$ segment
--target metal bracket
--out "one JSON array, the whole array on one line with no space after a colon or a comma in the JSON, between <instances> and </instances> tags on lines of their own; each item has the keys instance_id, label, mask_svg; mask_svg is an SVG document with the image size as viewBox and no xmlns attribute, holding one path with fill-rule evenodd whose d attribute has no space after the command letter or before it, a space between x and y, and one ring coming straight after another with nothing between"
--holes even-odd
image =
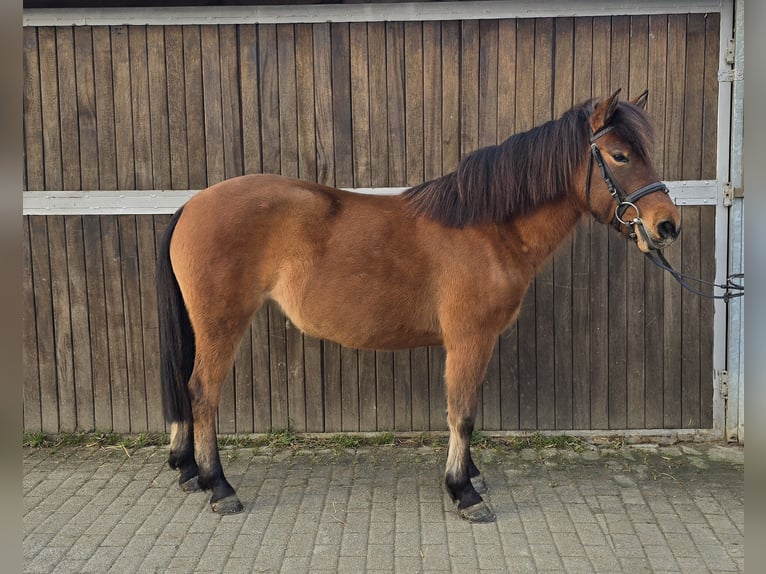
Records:
<instances>
[{"instance_id":1,"label":"metal bracket","mask_svg":"<svg viewBox=\"0 0 766 574\"><path fill-rule=\"evenodd\" d=\"M725 399L728 398L729 388L729 376L728 371L724 370L720 370L718 374L719 393L721 397Z\"/></svg>"},{"instance_id":2,"label":"metal bracket","mask_svg":"<svg viewBox=\"0 0 766 574\"><path fill-rule=\"evenodd\" d=\"M735 65L736 46L734 38L728 38L727 45L725 49L724 55L724 59L727 64L731 65Z\"/></svg>"},{"instance_id":3,"label":"metal bracket","mask_svg":"<svg viewBox=\"0 0 766 574\"><path fill-rule=\"evenodd\" d=\"M733 204L734 194L734 188L731 182L725 182L722 187L722 198L724 207L729 207Z\"/></svg>"},{"instance_id":4,"label":"metal bracket","mask_svg":"<svg viewBox=\"0 0 766 574\"><path fill-rule=\"evenodd\" d=\"M744 76L743 69L729 69L719 70L718 75L718 82L725 82L742 81Z\"/></svg>"}]
</instances>

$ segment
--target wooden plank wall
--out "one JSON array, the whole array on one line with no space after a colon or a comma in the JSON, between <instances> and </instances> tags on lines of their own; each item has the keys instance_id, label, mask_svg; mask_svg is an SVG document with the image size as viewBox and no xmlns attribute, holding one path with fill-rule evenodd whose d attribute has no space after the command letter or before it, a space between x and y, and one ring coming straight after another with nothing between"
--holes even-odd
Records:
<instances>
[{"instance_id":1,"label":"wooden plank wall","mask_svg":"<svg viewBox=\"0 0 766 574\"><path fill-rule=\"evenodd\" d=\"M649 87L649 109L657 128L656 162L663 180L715 179L719 15L690 15L388 23L24 28L24 178L26 190L197 189L242 173L275 172L341 187L406 186L449 172L464 154L552 118L586 98L607 95L618 86L631 97ZM573 238L541 272L525 300L518 323L500 337L483 390L478 426L485 429L711 428L712 424L712 304L685 292L612 231L585 219ZM169 215L54 215L25 217L24 425L30 431L108 430L134 432L164 430L159 397L156 302L153 287L155 250ZM273 305L256 315L223 391L219 413L220 432L249 433L285 428L304 431L445 430L442 349L432 348L393 353L358 351L303 336ZM683 207L683 236L666 254L684 272L712 279L714 272L714 207Z\"/></svg>"}]
</instances>

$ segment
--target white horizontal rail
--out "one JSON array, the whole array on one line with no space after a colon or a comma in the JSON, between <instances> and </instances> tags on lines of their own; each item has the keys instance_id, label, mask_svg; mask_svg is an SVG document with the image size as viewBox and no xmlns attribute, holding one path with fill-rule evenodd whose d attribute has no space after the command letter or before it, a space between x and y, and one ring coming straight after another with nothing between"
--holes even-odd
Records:
<instances>
[{"instance_id":1,"label":"white horizontal rail","mask_svg":"<svg viewBox=\"0 0 766 574\"><path fill-rule=\"evenodd\" d=\"M721 0L684 1L654 0L592 0L582 1L556 0L549 2L534 0L487 0L474 2L419 2L364 4L289 5L285 6L216 6L129 8L30 9L23 11L23 26L140 25L244 24L251 23L275 24L284 23L363 22L386 21L424 21L515 18L633 15L721 12Z\"/></svg>"},{"instance_id":2,"label":"white horizontal rail","mask_svg":"<svg viewBox=\"0 0 766 574\"><path fill-rule=\"evenodd\" d=\"M199 190L141 190L125 191L27 191L23 193L23 215L99 215L162 214L173 213ZM671 196L678 205L716 205L721 199L721 184L716 181L706 181L677 181L665 182L670 190ZM383 187L379 188L354 188L348 190L360 193L386 195L394 195L405 191L405 187Z\"/></svg>"}]
</instances>

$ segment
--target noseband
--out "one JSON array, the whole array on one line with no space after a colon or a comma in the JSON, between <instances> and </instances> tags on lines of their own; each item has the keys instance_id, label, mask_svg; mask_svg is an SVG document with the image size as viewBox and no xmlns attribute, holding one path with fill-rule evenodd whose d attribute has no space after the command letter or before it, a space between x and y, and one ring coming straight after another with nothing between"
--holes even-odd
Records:
<instances>
[{"instance_id":1,"label":"noseband","mask_svg":"<svg viewBox=\"0 0 766 574\"><path fill-rule=\"evenodd\" d=\"M599 138L612 130L614 126L610 126L601 129L590 137L591 152L586 182L586 198L589 210L593 213L590 198L591 178L594 160L599 167L601 174L610 194L617 203L612 221L612 225L619 231L622 224L630 229L629 237L634 241L638 240L636 229L640 232L649 247L654 250L661 249L652 240L646 229L638 208L636 204L638 200L647 195L660 190L668 195L669 189L660 181L649 184L629 194L624 189L606 163L596 143ZM631 207L635 210L635 217L631 220L623 220L626 210Z\"/></svg>"}]
</instances>

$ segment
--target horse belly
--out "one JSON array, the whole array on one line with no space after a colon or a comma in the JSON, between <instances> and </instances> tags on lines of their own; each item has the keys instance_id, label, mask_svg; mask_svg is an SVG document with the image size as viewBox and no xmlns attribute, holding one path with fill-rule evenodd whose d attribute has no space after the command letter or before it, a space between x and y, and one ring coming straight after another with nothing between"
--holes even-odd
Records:
<instances>
[{"instance_id":1,"label":"horse belly","mask_svg":"<svg viewBox=\"0 0 766 574\"><path fill-rule=\"evenodd\" d=\"M271 294L271 298L278 303L287 317L303 332L314 337L331 340L347 347L376 350L396 350L421 346L442 344L441 334L436 321L428 318L429 314L424 307L407 304L406 299L392 289L392 293L380 292L372 294L369 290L371 285L363 281L353 287L347 280L344 285L311 282L305 286L305 290L295 288L297 282L292 283L293 289L276 287Z\"/></svg>"}]
</instances>

